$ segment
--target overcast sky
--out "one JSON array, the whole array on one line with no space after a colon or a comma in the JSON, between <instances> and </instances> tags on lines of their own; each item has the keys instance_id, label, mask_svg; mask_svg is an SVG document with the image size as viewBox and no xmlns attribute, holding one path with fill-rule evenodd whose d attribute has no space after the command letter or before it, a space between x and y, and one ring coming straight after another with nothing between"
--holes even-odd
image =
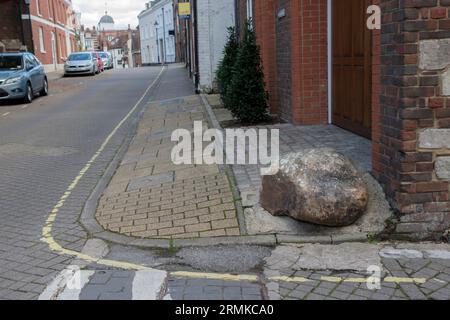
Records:
<instances>
[{"instance_id":1,"label":"overcast sky","mask_svg":"<svg viewBox=\"0 0 450 320\"><path fill-rule=\"evenodd\" d=\"M105 1L107 4L108 14L112 16L117 26L125 28L130 24L134 29L138 24L137 16L145 7L145 3L150 0L76 0L72 0L74 8L81 13L81 23L88 27L97 26L99 20L104 14L106 6L105 5Z\"/></svg>"}]
</instances>

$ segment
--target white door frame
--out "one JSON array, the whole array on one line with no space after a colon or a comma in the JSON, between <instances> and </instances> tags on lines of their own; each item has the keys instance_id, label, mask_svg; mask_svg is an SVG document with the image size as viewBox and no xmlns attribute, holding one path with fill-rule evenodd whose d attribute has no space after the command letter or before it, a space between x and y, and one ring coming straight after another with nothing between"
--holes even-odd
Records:
<instances>
[{"instance_id":1,"label":"white door frame","mask_svg":"<svg viewBox=\"0 0 450 320\"><path fill-rule=\"evenodd\" d=\"M54 69L55 70L57 70L57 55L56 40L56 36L55 32L52 31L51 34L52 53L52 61Z\"/></svg>"},{"instance_id":2,"label":"white door frame","mask_svg":"<svg viewBox=\"0 0 450 320\"><path fill-rule=\"evenodd\" d=\"M333 23L333 19L332 0L327 0L327 27L328 59L328 123L332 125L333 119L332 111L333 83L333 33L333 29L332 25Z\"/></svg>"}]
</instances>

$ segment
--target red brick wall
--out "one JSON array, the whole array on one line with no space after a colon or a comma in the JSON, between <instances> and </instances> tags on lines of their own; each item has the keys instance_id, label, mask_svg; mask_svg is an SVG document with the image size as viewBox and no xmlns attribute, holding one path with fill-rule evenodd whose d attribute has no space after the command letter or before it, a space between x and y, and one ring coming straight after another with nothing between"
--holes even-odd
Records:
<instances>
[{"instance_id":1,"label":"red brick wall","mask_svg":"<svg viewBox=\"0 0 450 320\"><path fill-rule=\"evenodd\" d=\"M431 40L450 38L449 14L450 0L416 0L394 1L382 0L383 22L381 42L381 88L380 103L381 125L377 172L379 179L384 186L388 196L400 213L395 233L399 235L415 239L438 239L450 226L449 182L436 177L435 162L439 156L450 154L450 149L445 150L420 148L419 138L427 129L434 128L450 127L449 123L442 122L440 116L446 114L450 105L441 95L439 80L440 71L427 71L419 68L419 42L426 39Z\"/></svg>"},{"instance_id":2,"label":"red brick wall","mask_svg":"<svg viewBox=\"0 0 450 320\"><path fill-rule=\"evenodd\" d=\"M258 40L262 50L263 65L265 72L266 87L269 92L271 111L277 113L284 120L299 124L323 124L328 122L328 89L327 22L327 0L255 0L254 9L254 19ZM285 17L278 18L278 12L283 9L287 12Z\"/></svg>"},{"instance_id":3,"label":"red brick wall","mask_svg":"<svg viewBox=\"0 0 450 320\"><path fill-rule=\"evenodd\" d=\"M328 77L327 30L327 0L291 0L291 9L293 13L292 19L291 32L293 37L291 50L292 60L293 98L292 96L293 114L293 122L297 124L323 124L327 123L328 117Z\"/></svg>"},{"instance_id":4,"label":"red brick wall","mask_svg":"<svg viewBox=\"0 0 450 320\"><path fill-rule=\"evenodd\" d=\"M278 114L278 93L276 47L276 23L275 16L277 0L254 0L254 23L257 36L257 41L261 48L261 55L265 77L266 88L269 93L269 104L271 108L271 112L274 114ZM241 12L246 12L246 8L241 8Z\"/></svg>"},{"instance_id":5,"label":"red brick wall","mask_svg":"<svg viewBox=\"0 0 450 320\"><path fill-rule=\"evenodd\" d=\"M0 2L0 10L1 14L0 25L0 41L7 42L11 40L15 40L20 42L20 45L26 45L28 50L32 49L31 39L29 29L29 24L25 21L21 21L21 14L26 13L24 4L22 8L20 5L20 2L16 0L4 0ZM20 49L17 48L13 50Z\"/></svg>"},{"instance_id":6,"label":"red brick wall","mask_svg":"<svg viewBox=\"0 0 450 320\"><path fill-rule=\"evenodd\" d=\"M381 127L380 97L381 91L381 80L380 76L381 58L381 30L372 30L372 38L373 44L372 55L372 159L373 173L377 178L383 169L380 160L380 149ZM380 5L380 0L373 0L371 4Z\"/></svg>"}]
</instances>

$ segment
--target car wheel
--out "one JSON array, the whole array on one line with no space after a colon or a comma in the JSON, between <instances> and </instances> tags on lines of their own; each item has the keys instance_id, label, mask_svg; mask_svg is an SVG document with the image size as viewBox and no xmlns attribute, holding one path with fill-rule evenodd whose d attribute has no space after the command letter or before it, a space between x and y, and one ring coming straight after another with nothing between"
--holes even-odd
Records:
<instances>
[{"instance_id":1,"label":"car wheel","mask_svg":"<svg viewBox=\"0 0 450 320\"><path fill-rule=\"evenodd\" d=\"M44 80L43 88L40 93L41 96L47 96L48 94L48 82L46 78Z\"/></svg>"},{"instance_id":2,"label":"car wheel","mask_svg":"<svg viewBox=\"0 0 450 320\"><path fill-rule=\"evenodd\" d=\"M24 102L26 103L30 103L32 102L34 97L33 90L30 83L27 83L26 89L26 93L24 98Z\"/></svg>"}]
</instances>

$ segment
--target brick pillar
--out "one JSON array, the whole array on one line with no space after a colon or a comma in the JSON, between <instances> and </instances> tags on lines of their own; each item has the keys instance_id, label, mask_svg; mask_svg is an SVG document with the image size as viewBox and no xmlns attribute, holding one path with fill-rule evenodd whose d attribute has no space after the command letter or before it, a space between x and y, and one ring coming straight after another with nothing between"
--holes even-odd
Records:
<instances>
[{"instance_id":1,"label":"brick pillar","mask_svg":"<svg viewBox=\"0 0 450 320\"><path fill-rule=\"evenodd\" d=\"M327 30L327 0L290 0L291 4L290 9L290 24L291 46L290 50L291 54L292 74L292 110L293 114L292 121L296 124L325 124L328 120L328 73Z\"/></svg>"},{"instance_id":2,"label":"brick pillar","mask_svg":"<svg viewBox=\"0 0 450 320\"><path fill-rule=\"evenodd\" d=\"M450 228L450 207L449 196L450 166L450 73L450 21L449 16L450 0L381 0L383 16L381 36L381 77L379 150L376 171L377 177L384 186L388 197L398 210L399 215L395 235L416 239L437 239Z\"/></svg>"},{"instance_id":3,"label":"brick pillar","mask_svg":"<svg viewBox=\"0 0 450 320\"><path fill-rule=\"evenodd\" d=\"M262 62L265 76L266 89L269 93L269 104L271 108L271 113L277 114L278 110L277 91L277 71L275 45L276 47L275 28L275 13L276 9L275 0L254 0L254 23L258 44L260 45Z\"/></svg>"}]
</instances>

